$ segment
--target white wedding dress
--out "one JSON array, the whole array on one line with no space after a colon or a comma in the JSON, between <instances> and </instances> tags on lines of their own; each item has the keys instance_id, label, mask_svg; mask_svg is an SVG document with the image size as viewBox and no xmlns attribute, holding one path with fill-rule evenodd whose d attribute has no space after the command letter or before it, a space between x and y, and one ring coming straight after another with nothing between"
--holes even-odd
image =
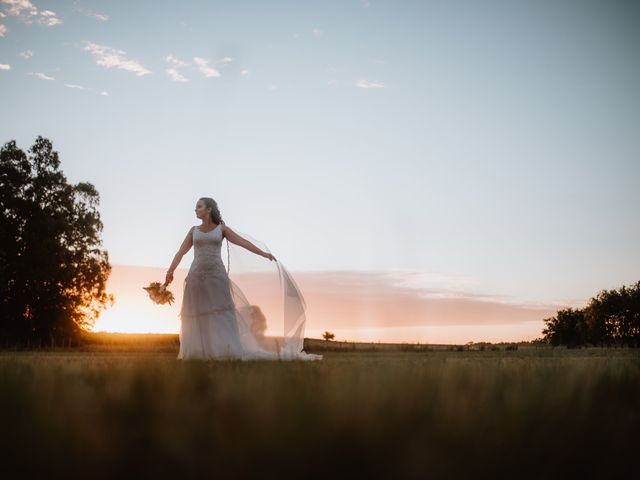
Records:
<instances>
[{"instance_id":1,"label":"white wedding dress","mask_svg":"<svg viewBox=\"0 0 640 480\"><path fill-rule=\"evenodd\" d=\"M277 265L281 283L284 278L285 290L283 300L286 304L283 326L283 336L271 343L265 342L266 337L258 335L253 327L255 306L250 304L236 283L231 280L221 257L222 236L222 224L205 233L196 225L193 230L194 258L183 284L183 297L179 315L180 319L180 349L177 359L211 359L322 360L322 355L305 353L302 349L305 318L304 313L304 301L292 278L282 265ZM266 263L271 260L261 257ZM270 349L264 345L272 345Z\"/></svg>"}]
</instances>

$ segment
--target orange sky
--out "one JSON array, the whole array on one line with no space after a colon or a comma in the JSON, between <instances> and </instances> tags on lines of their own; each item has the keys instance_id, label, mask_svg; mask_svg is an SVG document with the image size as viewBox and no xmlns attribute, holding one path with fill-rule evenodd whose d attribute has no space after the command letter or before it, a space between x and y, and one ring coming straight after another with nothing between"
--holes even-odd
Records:
<instances>
[{"instance_id":1,"label":"orange sky","mask_svg":"<svg viewBox=\"0 0 640 480\"><path fill-rule=\"evenodd\" d=\"M562 305L522 305L504 298L461 292L411 288L398 286L398 276L383 272L334 271L330 272L290 272L304 295L307 306L306 337L319 338L325 330L333 331L336 340L385 341L403 341L429 343L465 343L469 341L506 341L529 340L540 337L544 324L543 319L555 314ZM188 268L177 268L170 288L177 300L172 306L152 304L142 287L153 281L163 281L165 268L122 265L114 264L107 288L117 298L114 306L104 312L96 322L94 330L98 331L178 333L179 329L178 313L182 299L182 286ZM244 290L252 304L259 304L265 313L274 307L265 300L275 296Z\"/></svg>"}]
</instances>

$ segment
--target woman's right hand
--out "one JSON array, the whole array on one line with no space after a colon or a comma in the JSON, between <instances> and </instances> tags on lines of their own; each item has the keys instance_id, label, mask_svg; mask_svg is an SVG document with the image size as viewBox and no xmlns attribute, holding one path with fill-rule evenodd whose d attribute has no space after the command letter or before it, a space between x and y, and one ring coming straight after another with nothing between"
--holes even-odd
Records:
<instances>
[{"instance_id":1,"label":"woman's right hand","mask_svg":"<svg viewBox=\"0 0 640 480\"><path fill-rule=\"evenodd\" d=\"M166 285L168 286L173 280L173 272L168 271L166 275L165 284Z\"/></svg>"}]
</instances>

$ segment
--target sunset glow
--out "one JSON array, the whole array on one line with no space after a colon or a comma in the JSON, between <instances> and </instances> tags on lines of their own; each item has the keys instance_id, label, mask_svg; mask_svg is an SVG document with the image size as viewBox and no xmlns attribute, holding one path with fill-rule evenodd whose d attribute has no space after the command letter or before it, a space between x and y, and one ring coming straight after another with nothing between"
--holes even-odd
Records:
<instances>
[{"instance_id":1,"label":"sunset glow","mask_svg":"<svg viewBox=\"0 0 640 480\"><path fill-rule=\"evenodd\" d=\"M411 288L397 286L397 275L392 277L385 273L341 272L296 272L293 276L304 294L307 305L307 325L305 331L307 337L320 338L326 330L333 332L337 340L395 342L448 343L465 343L469 341L507 341L532 340L539 337L544 324L543 319L553 314L559 305L532 305L508 303L505 299L492 298L488 300L470 293ZM182 297L181 286L188 269L179 268L170 287L176 298L174 305L156 305L149 300L142 286L161 278L163 270L158 268L115 265L107 288L117 297L115 305L101 315L95 325L94 331L138 333L178 333L180 326L178 315ZM248 299L259 306L268 316L275 306L266 303L276 296L258 293ZM267 336L279 333L267 328Z\"/></svg>"}]
</instances>

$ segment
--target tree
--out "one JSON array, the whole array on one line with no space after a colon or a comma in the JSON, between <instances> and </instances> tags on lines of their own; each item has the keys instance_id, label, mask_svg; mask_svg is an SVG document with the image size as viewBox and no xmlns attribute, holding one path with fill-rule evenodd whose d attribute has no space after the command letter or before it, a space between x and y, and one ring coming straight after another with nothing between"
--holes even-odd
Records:
<instances>
[{"instance_id":1,"label":"tree","mask_svg":"<svg viewBox=\"0 0 640 480\"><path fill-rule=\"evenodd\" d=\"M623 286L618 290L601 290L596 297L591 298L589 304L582 309L564 309L557 312L556 316L544 320L547 326L543 331L544 339L554 345L561 345L574 346L583 344L600 345L624 345L636 347L640 346L640 281L629 287Z\"/></svg>"},{"instance_id":2,"label":"tree","mask_svg":"<svg viewBox=\"0 0 640 480\"><path fill-rule=\"evenodd\" d=\"M640 280L629 287L623 286L618 290L602 290L596 297L591 299L585 310L591 329L592 336L597 342L608 344L612 343L640 347Z\"/></svg>"},{"instance_id":3,"label":"tree","mask_svg":"<svg viewBox=\"0 0 640 480\"><path fill-rule=\"evenodd\" d=\"M328 341L333 340L335 336L333 333L326 331L325 331L323 335L323 338Z\"/></svg>"},{"instance_id":4,"label":"tree","mask_svg":"<svg viewBox=\"0 0 640 480\"><path fill-rule=\"evenodd\" d=\"M106 282L111 271L107 252L101 249L100 233L103 227L98 210L99 195L93 184L85 182L70 185L60 168L59 156L48 139L38 136L34 144L26 154L16 146L15 140L7 141L0 151L0 292L0 336L3 344L57 343L63 341L76 343L82 331L88 329L108 303L114 304L114 296L106 292Z\"/></svg>"},{"instance_id":5,"label":"tree","mask_svg":"<svg viewBox=\"0 0 640 480\"><path fill-rule=\"evenodd\" d=\"M547 326L542 332L549 340L552 345L566 345L572 347L584 343L584 333L585 327L584 313L581 309L566 308L557 312L556 316L544 320Z\"/></svg>"}]
</instances>

